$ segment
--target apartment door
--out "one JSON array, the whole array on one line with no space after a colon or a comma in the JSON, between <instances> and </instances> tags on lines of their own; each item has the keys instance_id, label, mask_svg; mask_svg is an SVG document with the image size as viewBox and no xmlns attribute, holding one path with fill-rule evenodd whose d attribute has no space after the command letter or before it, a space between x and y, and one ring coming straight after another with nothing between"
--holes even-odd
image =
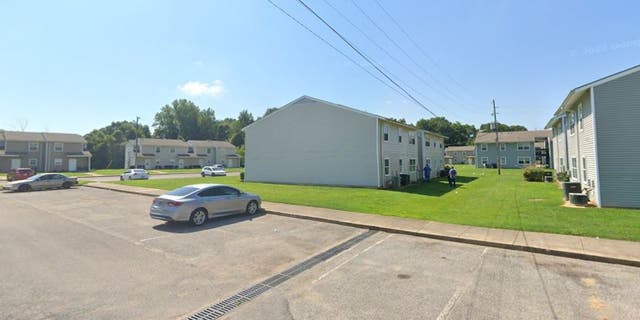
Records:
<instances>
[{"instance_id":1,"label":"apartment door","mask_svg":"<svg viewBox=\"0 0 640 320\"><path fill-rule=\"evenodd\" d=\"M78 171L77 170L77 159L69 159L68 162L68 170L72 172Z\"/></svg>"},{"instance_id":2,"label":"apartment door","mask_svg":"<svg viewBox=\"0 0 640 320\"><path fill-rule=\"evenodd\" d=\"M11 168L9 169L16 169L21 167L21 159L11 159Z\"/></svg>"},{"instance_id":3,"label":"apartment door","mask_svg":"<svg viewBox=\"0 0 640 320\"><path fill-rule=\"evenodd\" d=\"M183 169L184 167L184 159L179 159L178 164L178 168Z\"/></svg>"}]
</instances>

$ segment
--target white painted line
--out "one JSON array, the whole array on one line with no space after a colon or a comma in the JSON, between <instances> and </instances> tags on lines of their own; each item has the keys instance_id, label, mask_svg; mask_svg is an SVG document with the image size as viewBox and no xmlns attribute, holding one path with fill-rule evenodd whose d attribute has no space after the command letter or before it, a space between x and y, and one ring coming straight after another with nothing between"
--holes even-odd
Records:
<instances>
[{"instance_id":1,"label":"white painted line","mask_svg":"<svg viewBox=\"0 0 640 320\"><path fill-rule=\"evenodd\" d=\"M346 264L358 257L360 255L368 251L374 247L380 244L392 236L393 236L393 234L389 234L388 236L382 239L358 253L353 256L332 269L323 274L311 283L315 283L321 280L331 273L335 271Z\"/></svg>"},{"instance_id":2,"label":"white painted line","mask_svg":"<svg viewBox=\"0 0 640 320\"><path fill-rule=\"evenodd\" d=\"M470 288L474 281L470 281L467 285L459 288L452 296L441 312L435 320L442 320L446 319L453 308L456 304L459 298ZM478 271L482 265L483 257L489 249L487 246L483 251L480 257L480 262L476 268L475 267L474 273Z\"/></svg>"},{"instance_id":3,"label":"white painted line","mask_svg":"<svg viewBox=\"0 0 640 320\"><path fill-rule=\"evenodd\" d=\"M144 242L157 239L166 238L173 236L171 235L162 235L164 236L159 236L155 237L147 238L139 240L139 242Z\"/></svg>"}]
</instances>

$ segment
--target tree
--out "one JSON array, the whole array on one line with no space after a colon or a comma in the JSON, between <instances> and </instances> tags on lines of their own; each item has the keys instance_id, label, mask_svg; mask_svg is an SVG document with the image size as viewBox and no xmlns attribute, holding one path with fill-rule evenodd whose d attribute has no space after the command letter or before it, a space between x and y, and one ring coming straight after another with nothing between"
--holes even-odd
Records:
<instances>
[{"instance_id":1,"label":"tree","mask_svg":"<svg viewBox=\"0 0 640 320\"><path fill-rule=\"evenodd\" d=\"M172 101L171 105L166 105L162 107L160 112L155 114L153 126L155 127L154 136L160 138L189 140L192 139L203 139L203 136L212 136L215 129L215 121L214 112L211 108L201 111L199 107L189 100L182 99Z\"/></svg>"},{"instance_id":2,"label":"tree","mask_svg":"<svg viewBox=\"0 0 640 320\"><path fill-rule=\"evenodd\" d=\"M498 131L502 132L521 131L526 131L529 130L525 127L521 125L509 125L503 124L498 122ZM489 132L494 131L493 128L493 123L491 122L489 123L485 123L481 125L479 130L485 132Z\"/></svg>"},{"instance_id":3,"label":"tree","mask_svg":"<svg viewBox=\"0 0 640 320\"><path fill-rule=\"evenodd\" d=\"M389 120L400 123L405 124L407 124L406 120L403 118L399 118L399 119L388 117L390 118L386 118Z\"/></svg>"},{"instance_id":4,"label":"tree","mask_svg":"<svg viewBox=\"0 0 640 320\"><path fill-rule=\"evenodd\" d=\"M140 138L150 137L150 132L149 127L145 125L141 126L137 125L134 121L119 121L113 122L107 126L102 128L93 130L84 136L87 143L87 148L92 154L92 168L100 169L105 168L124 168L124 144L129 140L135 139L136 135Z\"/></svg>"},{"instance_id":5,"label":"tree","mask_svg":"<svg viewBox=\"0 0 640 320\"><path fill-rule=\"evenodd\" d=\"M272 113L278 110L280 108L274 107L266 109L264 115L262 116L263 118Z\"/></svg>"},{"instance_id":6,"label":"tree","mask_svg":"<svg viewBox=\"0 0 640 320\"><path fill-rule=\"evenodd\" d=\"M435 117L427 120L425 119L421 119L416 123L416 127L429 131L441 134L447 137L445 140L445 145L467 145L472 143L475 137L476 129L473 125L469 125L458 122L452 123L444 117Z\"/></svg>"}]
</instances>

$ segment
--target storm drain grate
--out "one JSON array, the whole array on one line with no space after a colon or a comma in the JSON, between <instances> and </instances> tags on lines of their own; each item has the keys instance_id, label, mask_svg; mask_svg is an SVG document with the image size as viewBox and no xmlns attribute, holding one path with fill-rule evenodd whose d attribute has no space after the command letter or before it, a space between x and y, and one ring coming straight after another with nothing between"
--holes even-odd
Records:
<instances>
[{"instance_id":1,"label":"storm drain grate","mask_svg":"<svg viewBox=\"0 0 640 320\"><path fill-rule=\"evenodd\" d=\"M251 300L270 289L307 270L319 263L325 261L334 256L350 248L356 244L378 232L373 230L369 230L339 245L306 260L290 268L263 281L205 309L187 318L190 320L212 320L220 318L240 305Z\"/></svg>"}]
</instances>

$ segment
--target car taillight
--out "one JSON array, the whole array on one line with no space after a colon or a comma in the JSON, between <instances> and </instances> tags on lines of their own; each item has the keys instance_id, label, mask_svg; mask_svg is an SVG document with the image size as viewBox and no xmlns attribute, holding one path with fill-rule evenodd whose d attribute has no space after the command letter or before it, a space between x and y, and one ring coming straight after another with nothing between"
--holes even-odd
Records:
<instances>
[{"instance_id":1,"label":"car taillight","mask_svg":"<svg viewBox=\"0 0 640 320\"><path fill-rule=\"evenodd\" d=\"M177 207L182 205L183 204L182 202L174 201L169 201L167 204L168 206Z\"/></svg>"}]
</instances>

